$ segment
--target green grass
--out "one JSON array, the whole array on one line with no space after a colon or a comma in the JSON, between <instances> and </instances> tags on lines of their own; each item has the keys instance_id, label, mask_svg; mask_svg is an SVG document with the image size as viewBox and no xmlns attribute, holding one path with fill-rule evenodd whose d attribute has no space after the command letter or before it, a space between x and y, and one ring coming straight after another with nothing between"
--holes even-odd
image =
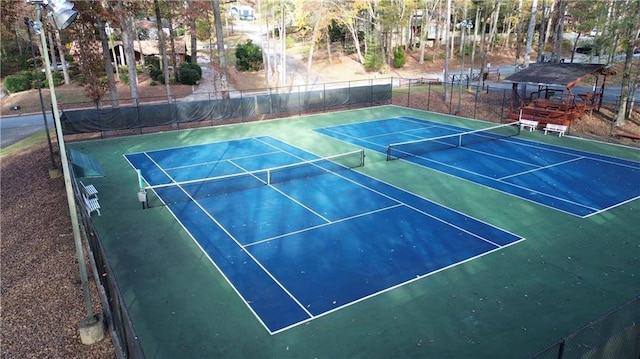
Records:
<instances>
[{"instance_id":1,"label":"green grass","mask_svg":"<svg viewBox=\"0 0 640 359\"><path fill-rule=\"evenodd\" d=\"M15 143L3 149L0 149L0 158L4 158L15 154L43 143L46 141L46 133L44 130L26 138ZM55 136L54 130L51 130L51 136Z\"/></svg>"}]
</instances>

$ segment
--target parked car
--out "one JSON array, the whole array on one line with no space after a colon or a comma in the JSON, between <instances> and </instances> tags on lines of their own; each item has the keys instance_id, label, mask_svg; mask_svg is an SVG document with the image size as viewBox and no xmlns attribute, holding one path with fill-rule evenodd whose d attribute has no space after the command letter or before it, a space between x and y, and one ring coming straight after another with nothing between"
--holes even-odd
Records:
<instances>
[{"instance_id":1,"label":"parked car","mask_svg":"<svg viewBox=\"0 0 640 359\"><path fill-rule=\"evenodd\" d=\"M599 56L600 54L599 49L591 45L585 45L576 48L575 52L579 54L592 55Z\"/></svg>"},{"instance_id":2,"label":"parked car","mask_svg":"<svg viewBox=\"0 0 640 359\"><path fill-rule=\"evenodd\" d=\"M63 70L63 66L61 62L57 62L56 64L51 64L51 71L61 71ZM65 65L67 69L69 68L69 64L65 62ZM45 72L45 70L44 68L40 71Z\"/></svg>"}]
</instances>

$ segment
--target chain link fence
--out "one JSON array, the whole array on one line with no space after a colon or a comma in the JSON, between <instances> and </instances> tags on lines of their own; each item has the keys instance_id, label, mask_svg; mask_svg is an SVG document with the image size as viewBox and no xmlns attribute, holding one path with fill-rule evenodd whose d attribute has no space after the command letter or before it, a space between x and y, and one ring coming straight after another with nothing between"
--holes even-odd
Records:
<instances>
[{"instance_id":1,"label":"chain link fence","mask_svg":"<svg viewBox=\"0 0 640 359\"><path fill-rule=\"evenodd\" d=\"M600 359L640 359L640 296L637 297L605 314L546 348L532 355L529 359L546 359L587 358Z\"/></svg>"}]
</instances>

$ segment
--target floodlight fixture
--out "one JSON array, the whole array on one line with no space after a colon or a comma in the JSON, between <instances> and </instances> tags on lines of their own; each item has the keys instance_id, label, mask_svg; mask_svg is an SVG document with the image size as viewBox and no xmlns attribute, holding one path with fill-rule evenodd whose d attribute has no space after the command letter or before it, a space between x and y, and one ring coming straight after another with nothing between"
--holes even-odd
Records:
<instances>
[{"instance_id":1,"label":"floodlight fixture","mask_svg":"<svg viewBox=\"0 0 640 359\"><path fill-rule=\"evenodd\" d=\"M74 4L64 0L26 0L27 3L45 8L48 10L48 15L56 29L61 30L68 28L78 15L78 12L73 9Z\"/></svg>"}]
</instances>

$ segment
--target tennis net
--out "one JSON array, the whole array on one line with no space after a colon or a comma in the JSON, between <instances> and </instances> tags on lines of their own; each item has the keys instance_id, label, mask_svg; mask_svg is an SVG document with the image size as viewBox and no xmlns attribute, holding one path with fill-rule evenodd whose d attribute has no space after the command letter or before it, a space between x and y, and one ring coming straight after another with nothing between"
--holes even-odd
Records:
<instances>
[{"instance_id":1,"label":"tennis net","mask_svg":"<svg viewBox=\"0 0 640 359\"><path fill-rule=\"evenodd\" d=\"M387 147L387 161L397 159L423 155L432 152L476 144L484 142L493 141L509 137L520 135L520 128L516 122L491 127L449 135L390 144Z\"/></svg>"},{"instance_id":2,"label":"tennis net","mask_svg":"<svg viewBox=\"0 0 640 359\"><path fill-rule=\"evenodd\" d=\"M283 183L295 180L304 179L329 173L335 173L345 170L364 166L364 149L355 151L281 166L258 170L207 178L140 187L145 191L152 191L166 204L179 203L192 200L198 200L273 184Z\"/></svg>"}]
</instances>

